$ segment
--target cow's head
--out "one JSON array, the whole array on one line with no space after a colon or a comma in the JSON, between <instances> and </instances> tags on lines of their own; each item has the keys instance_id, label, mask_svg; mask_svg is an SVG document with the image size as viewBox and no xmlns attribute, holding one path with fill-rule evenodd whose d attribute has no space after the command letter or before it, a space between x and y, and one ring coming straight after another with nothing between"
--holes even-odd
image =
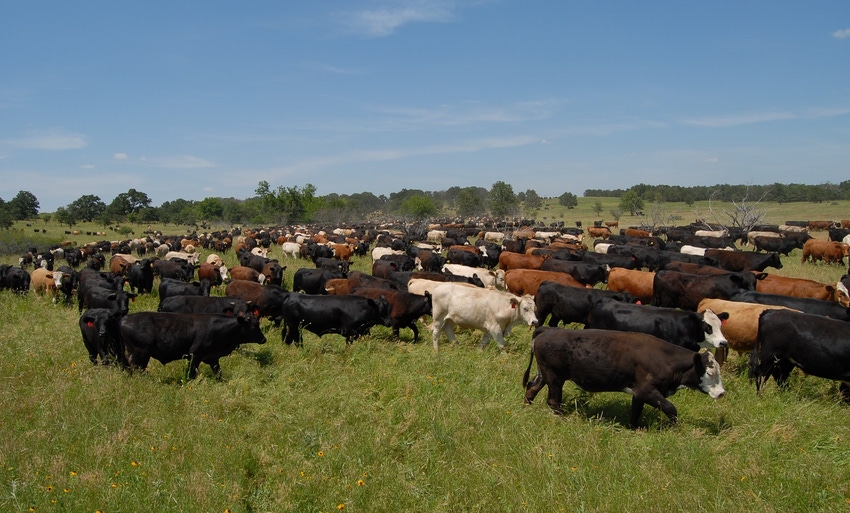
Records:
<instances>
[{"instance_id":1,"label":"cow's head","mask_svg":"<svg viewBox=\"0 0 850 513\"><path fill-rule=\"evenodd\" d=\"M511 298L511 308L517 309L517 317L530 326L535 326L539 323L536 314L536 306L533 296L527 294L518 298Z\"/></svg>"},{"instance_id":2,"label":"cow's head","mask_svg":"<svg viewBox=\"0 0 850 513\"><path fill-rule=\"evenodd\" d=\"M699 345L704 348L722 348L728 346L728 342L721 330L721 326L729 317L728 312L723 312L719 314L715 314L712 310L706 309L702 314L702 327L704 334L704 338Z\"/></svg>"},{"instance_id":3,"label":"cow's head","mask_svg":"<svg viewBox=\"0 0 850 513\"><path fill-rule=\"evenodd\" d=\"M722 397L725 393L725 389L723 386L720 373L720 367L714 358L712 353L706 351L694 353L694 358L695 370L700 379L699 384L699 389L714 399Z\"/></svg>"}]
</instances>

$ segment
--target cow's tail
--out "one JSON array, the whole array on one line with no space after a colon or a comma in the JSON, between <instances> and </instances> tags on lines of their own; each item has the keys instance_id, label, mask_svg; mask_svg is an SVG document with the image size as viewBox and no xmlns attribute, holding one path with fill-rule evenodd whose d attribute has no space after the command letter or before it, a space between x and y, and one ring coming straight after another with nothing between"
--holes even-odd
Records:
<instances>
[{"instance_id":1,"label":"cow's tail","mask_svg":"<svg viewBox=\"0 0 850 513\"><path fill-rule=\"evenodd\" d=\"M761 326L764 315L772 310L766 309L759 314L759 318L757 330L757 334L754 348L750 355L749 364L749 378L755 382L757 393L761 390L759 389L766 379L766 375L761 367L762 361L762 354L761 354L764 344L764 337L762 333Z\"/></svg>"},{"instance_id":2,"label":"cow's tail","mask_svg":"<svg viewBox=\"0 0 850 513\"><path fill-rule=\"evenodd\" d=\"M531 368L534 358L534 338L532 338L530 352L530 357L528 365L523 375L523 379L522 384L524 388L527 388Z\"/></svg>"}]
</instances>

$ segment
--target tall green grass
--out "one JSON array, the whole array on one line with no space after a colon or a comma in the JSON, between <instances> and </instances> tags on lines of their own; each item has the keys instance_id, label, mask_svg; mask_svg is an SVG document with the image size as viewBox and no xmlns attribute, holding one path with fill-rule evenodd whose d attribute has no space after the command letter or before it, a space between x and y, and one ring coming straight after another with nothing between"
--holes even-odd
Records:
<instances>
[{"instance_id":1,"label":"tall green grass","mask_svg":"<svg viewBox=\"0 0 850 513\"><path fill-rule=\"evenodd\" d=\"M0 375L3 418L0 442L0 507L12 511L167 511L230 512L434 511L846 511L850 506L850 408L838 401L836 383L794 372L788 392L780 393L772 382L758 395L746 375L746 357L733 355L722 371L728 395L716 401L686 389L671 398L679 411L680 423L672 427L658 410L646 408L640 431L628 430L630 397L623 393L586 394L568 382L565 388L566 416L553 416L542 396L526 407L520 378L528 362L531 331L516 327L505 351L476 349L481 333L461 334L458 345L443 344L435 354L426 328L419 343L411 344L411 331L402 329L402 341L393 340L389 328L379 327L350 346L336 334L318 338L306 332L303 348L283 345L279 330L265 320L266 345L247 344L221 361L224 380L218 383L204 364L198 379L184 383L185 362L151 363L148 372L130 375L114 367L91 366L81 341L76 307L57 305L32 293L21 296L0 292ZM779 272L826 281L835 280L846 268L799 263L799 251L793 252ZM155 294L138 298L130 311L154 310L159 300ZM288 260L288 279L302 262ZM354 267L369 270L368 258Z\"/></svg>"}]
</instances>

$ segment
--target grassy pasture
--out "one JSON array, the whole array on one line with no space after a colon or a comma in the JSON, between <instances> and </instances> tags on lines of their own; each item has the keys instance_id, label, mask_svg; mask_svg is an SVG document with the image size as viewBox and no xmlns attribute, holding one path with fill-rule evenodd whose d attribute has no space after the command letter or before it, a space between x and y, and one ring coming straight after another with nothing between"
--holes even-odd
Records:
<instances>
[{"instance_id":1,"label":"grassy pasture","mask_svg":"<svg viewBox=\"0 0 850 513\"><path fill-rule=\"evenodd\" d=\"M196 511L201 512L346 511L850 511L850 408L837 401L837 384L795 372L788 393L780 393L772 382L758 395L746 375L746 357L733 355L722 372L728 395L717 401L687 389L672 397L681 419L673 428L657 410L646 407L641 431L628 430L629 396L619 393L587 395L569 383L565 386L566 416L555 417L545 404L545 390L531 407L522 405L521 376L528 362L530 331L515 328L503 353L491 345L479 352L480 333L460 335L460 343L434 353L427 328L421 330L421 343L412 344L410 330L402 330L402 341L392 340L389 328L375 327L370 335L347 347L341 336L316 337L306 332L303 348L284 346L279 330L264 320L268 343L246 345L222 360L224 382L216 382L203 364L198 380L184 383L185 362L151 363L148 373L129 375L117 369L91 366L80 338L77 308L57 305L32 293L23 297L0 292L0 378L4 384L0 402L4 416L0 441L0 506L9 511ZM771 223L790 219L850 219L850 203L765 205ZM567 211L552 203L536 217L542 222L607 219L617 200L601 198L605 210L599 218L591 211L594 198L579 198L579 208ZM6 248L66 238L64 228L34 223L0 235ZM801 263L796 249L777 273L830 282L848 269ZM682 224L706 215L708 205L663 205L667 216L680 216ZM157 294L138 298L130 311L156 310ZM305 262L284 259L288 277ZM354 268L369 272L369 260L356 260ZM0 257L0 262L16 263L15 254ZM639 220L623 215L621 227ZM78 244L104 237L76 237ZM173 227L161 227L167 233L181 232Z\"/></svg>"}]
</instances>

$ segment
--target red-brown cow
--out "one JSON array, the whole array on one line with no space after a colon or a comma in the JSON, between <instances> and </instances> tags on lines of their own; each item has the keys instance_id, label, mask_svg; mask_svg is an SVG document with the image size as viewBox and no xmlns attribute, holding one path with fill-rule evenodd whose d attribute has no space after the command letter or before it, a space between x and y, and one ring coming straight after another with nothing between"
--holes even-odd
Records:
<instances>
[{"instance_id":1,"label":"red-brown cow","mask_svg":"<svg viewBox=\"0 0 850 513\"><path fill-rule=\"evenodd\" d=\"M614 266L609 272L608 277L608 289L615 292L627 292L644 304L651 303L653 296L653 283L655 272L636 270L631 270Z\"/></svg>"},{"instance_id":2,"label":"red-brown cow","mask_svg":"<svg viewBox=\"0 0 850 513\"><path fill-rule=\"evenodd\" d=\"M505 286L506 290L519 296L528 295L535 296L540 285L544 281L552 281L563 285L583 288L586 286L567 273L552 271L545 271L533 269L512 269L505 272Z\"/></svg>"},{"instance_id":3,"label":"red-brown cow","mask_svg":"<svg viewBox=\"0 0 850 513\"><path fill-rule=\"evenodd\" d=\"M540 256L536 255L529 255L507 252L502 252L499 257L499 268L506 271L510 269L540 269L544 260L550 256L544 255Z\"/></svg>"}]
</instances>

